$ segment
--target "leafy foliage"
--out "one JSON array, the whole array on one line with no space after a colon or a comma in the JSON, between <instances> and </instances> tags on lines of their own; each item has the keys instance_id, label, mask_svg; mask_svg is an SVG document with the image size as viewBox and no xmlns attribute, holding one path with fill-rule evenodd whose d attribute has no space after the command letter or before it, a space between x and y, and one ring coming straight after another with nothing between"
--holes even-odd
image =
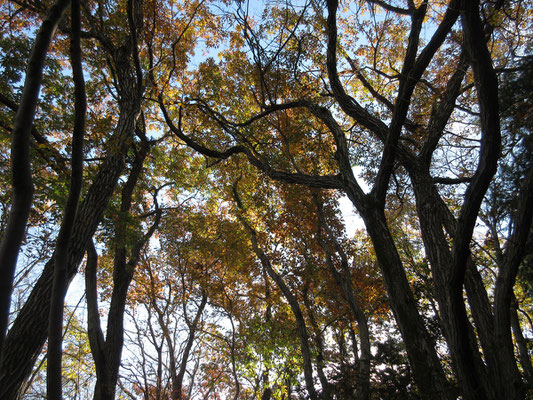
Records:
<instances>
[{"instance_id":1,"label":"leafy foliage","mask_svg":"<svg viewBox=\"0 0 533 400\"><path fill-rule=\"evenodd\" d=\"M173 2L157 0L90 1L81 8L83 66L88 99L82 200L69 246L69 278L92 271L89 242L96 243L97 292L87 287L87 308L92 309L91 294L97 298L97 324L70 312L63 342L63 393L70 398L106 397L97 389L109 381L117 398L172 399L416 399L489 398L524 399L533 382L529 340L533 324L533 256L531 252L532 164L532 6L525 1L301 1L243 2L199 0ZM69 14L61 24L48 52L30 144L34 195L12 295L10 342L39 313L47 313L49 272L67 198L74 117L74 88L69 58ZM4 231L11 204L10 136L34 36L51 2L0 0L0 229ZM25 348L14 386L22 387L44 342ZM46 396L42 360L22 397ZM0 362L0 388L15 348L14 344ZM351 212L359 217L357 224L344 217ZM100 318L108 316L107 330L100 327ZM115 343L110 336L120 330Z\"/></svg>"}]
</instances>

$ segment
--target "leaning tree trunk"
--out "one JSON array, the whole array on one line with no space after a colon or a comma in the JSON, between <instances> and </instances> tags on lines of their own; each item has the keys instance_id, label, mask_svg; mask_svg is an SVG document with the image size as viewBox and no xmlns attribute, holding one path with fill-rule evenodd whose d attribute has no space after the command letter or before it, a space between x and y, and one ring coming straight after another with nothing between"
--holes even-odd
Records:
<instances>
[{"instance_id":1,"label":"leaning tree trunk","mask_svg":"<svg viewBox=\"0 0 533 400\"><path fill-rule=\"evenodd\" d=\"M66 288L76 273L90 241L103 217L109 201L125 166L126 155L132 139L143 101L143 84L137 52L137 34L142 28L142 17L140 1L128 2L128 17L131 33L122 45L115 47L108 38L104 46L110 53L118 95L119 119L113 134L107 142L107 155L102 163L96 176L77 212L68 252ZM46 331L41 328L47 325L47 318L50 312L50 298L52 290L55 253L45 266L44 270L15 321L6 339L4 355L0 361L0 398L8 400L15 399L25 380L29 375L33 366L46 339Z\"/></svg>"},{"instance_id":2,"label":"leaning tree trunk","mask_svg":"<svg viewBox=\"0 0 533 400\"><path fill-rule=\"evenodd\" d=\"M523 259L526 249L526 245L531 228L533 213L533 166L531 166L521 187L516 213L513 217L513 230L504 253L502 262L499 266L494 302L494 333L497 343L496 354L501 363L502 368L506 373L499 377L501 389L505 388L507 399L520 399L524 397L524 385L516 363L511 330L511 309L514 297L513 289L518 271L519 266ZM525 362L524 375L528 376L530 366Z\"/></svg>"},{"instance_id":3,"label":"leaning tree trunk","mask_svg":"<svg viewBox=\"0 0 533 400\"><path fill-rule=\"evenodd\" d=\"M305 321L296 297L292 293L289 288L285 283L283 279L273 268L268 257L259 246L256 232L241 215L239 220L248 232L251 240L253 251L259 259L263 267L279 288L287 301L295 318L300 342L300 347L303 360L304 378L307 390L311 400L318 400L318 395L315 389L313 379L313 367L309 342L309 337ZM244 211L244 208L237 192L237 183L235 183L233 191L234 198L237 203L239 208Z\"/></svg>"},{"instance_id":4,"label":"leaning tree trunk","mask_svg":"<svg viewBox=\"0 0 533 400\"><path fill-rule=\"evenodd\" d=\"M472 327L469 323L464 324L461 328L454 322L453 309L449 296L448 279L451 254L448 241L444 234L440 198L432 182L427 167L413 173L411 177L415 191L416 203L424 244L428 258L432 267L433 277L435 284L436 295L443 323L444 336L450 345L450 349L455 368L458 368L459 358L459 343L454 339L454 335L463 335L469 342L468 346L472 349L469 359L471 364L469 369L470 373L474 373L478 376L483 377L478 379L480 386L484 379L484 368L481 356L477 350L477 342ZM460 375L463 370L457 370L457 375ZM476 378L471 376L472 383Z\"/></svg>"},{"instance_id":5,"label":"leaning tree trunk","mask_svg":"<svg viewBox=\"0 0 533 400\"><path fill-rule=\"evenodd\" d=\"M472 67L480 111L480 121L482 134L478 165L465 194L465 200L462 205L455 233L451 254L451 262L437 281L442 293L441 300L447 334L447 338L457 374L461 384L462 396L466 399L500 398L509 394L501 384L501 375L487 379L485 367L481 361L475 337L471 329L463 299L463 289L470 252L470 244L479 209L485 193L496 170L500 147L501 138L499 125L498 98L498 85L487 46L479 14L479 1L461 1L461 18L464 35L464 45Z\"/></svg>"},{"instance_id":6,"label":"leaning tree trunk","mask_svg":"<svg viewBox=\"0 0 533 400\"><path fill-rule=\"evenodd\" d=\"M516 298L513 298L513 303L511 313L511 324L512 328L519 352L519 357L522 368L524 372L525 377L529 389L533 388L533 366L529 354L529 350L527 344L526 338L524 337L518 316L518 307L517 303Z\"/></svg>"},{"instance_id":7,"label":"leaning tree trunk","mask_svg":"<svg viewBox=\"0 0 533 400\"><path fill-rule=\"evenodd\" d=\"M119 120L114 133L109 142L108 154L101 166L78 211L69 247L67 282L70 282L76 273L85 253L87 246L102 218L125 165L125 157L129 143L134 131L135 123L140 112L141 100L135 92L131 97L123 97L120 106ZM45 265L43 273L35 285L28 299L16 319L6 338L5 349L0 365L0 398L8 400L15 399L24 381L28 377L35 362L46 340L47 333L43 326L47 326L47 321L50 309L50 300L55 256L53 256ZM130 86L136 86L133 82Z\"/></svg>"},{"instance_id":8,"label":"leaning tree trunk","mask_svg":"<svg viewBox=\"0 0 533 400\"><path fill-rule=\"evenodd\" d=\"M324 340L318 324L316 320L312 306L308 296L309 286L309 282L305 282L302 296L304 305L307 310L307 314L309 318L310 325L313 331L316 355L316 368L318 377L322 387L322 392L320 397L325 400L332 399L332 385L328 380L324 371L326 367L324 353Z\"/></svg>"},{"instance_id":9,"label":"leaning tree trunk","mask_svg":"<svg viewBox=\"0 0 533 400\"><path fill-rule=\"evenodd\" d=\"M424 1L417 7L412 4L411 11L411 26L399 83L398 92L393 108L390 125L386 125L369 113L353 98L345 92L337 70L337 31L336 16L338 1L328 0L327 31L328 35L327 58L328 76L333 95L344 112L373 133L383 141L384 147L379 169L371 193L367 196L356 182L353 172L345 134L331 120L331 115L324 121L332 131L337 146L336 156L344 185L345 192L362 217L368 233L372 241L384 279L393 313L406 347L414 378L423 398L432 399L450 399L454 397L435 349L435 345L429 336L408 282L404 268L386 219L384 211L387 190L401 145L400 138L408 113L412 95L416 86L434 55L448 35L458 16L457 1L451 0L440 24L425 47L419 51L420 35L428 4Z\"/></svg>"},{"instance_id":10,"label":"leaning tree trunk","mask_svg":"<svg viewBox=\"0 0 533 400\"><path fill-rule=\"evenodd\" d=\"M453 399L453 389L446 379L442 367L435 350L435 344L431 339L427 331L423 320L418 311L417 305L408 282L403 266L387 224L383 210L371 208L362 212L364 222L375 249L379 265L383 275L389 299L394 316L406 347L408 358L418 387L423 398L428 399Z\"/></svg>"},{"instance_id":11,"label":"leaning tree trunk","mask_svg":"<svg viewBox=\"0 0 533 400\"><path fill-rule=\"evenodd\" d=\"M311 352L309 344L309 337L306 326L305 321L297 300L285 283L282 278L272 267L268 258L264 252L259 248L255 232L248 226L251 237L253 249L256 254L269 275L279 287L288 303L294 315L300 340L300 348L302 353L305 383L311 400L317 400L318 396L314 387L313 378L313 369L311 356Z\"/></svg>"}]
</instances>

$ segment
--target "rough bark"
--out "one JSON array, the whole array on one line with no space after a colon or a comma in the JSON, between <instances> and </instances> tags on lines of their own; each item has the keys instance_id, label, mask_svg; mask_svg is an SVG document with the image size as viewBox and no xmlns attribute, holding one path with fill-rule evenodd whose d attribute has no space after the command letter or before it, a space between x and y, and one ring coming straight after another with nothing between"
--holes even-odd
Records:
<instances>
[{"instance_id":1,"label":"rough bark","mask_svg":"<svg viewBox=\"0 0 533 400\"><path fill-rule=\"evenodd\" d=\"M511 312L511 324L514 335L516 342L518 348L520 361L529 389L533 388L533 369L526 340L523 334L517 312L517 308L516 299L514 299Z\"/></svg>"},{"instance_id":2,"label":"rough bark","mask_svg":"<svg viewBox=\"0 0 533 400\"><path fill-rule=\"evenodd\" d=\"M355 178L350 162L348 147L343 132L333 118L330 112L324 109L320 109L313 113L326 124L333 134L337 147L336 155L341 172L340 179L343 183L342 188L362 217L375 249L378 260L384 279L392 309L406 347L410 363L412 367L415 380L424 398L433 399L437 398L450 399L454 397L454 390L447 380L435 350L435 346L426 330L423 319L418 312L417 305L410 288L403 265L387 223L382 203L377 201L370 195L365 194ZM407 157L404 151L402 157L412 162L412 157Z\"/></svg>"},{"instance_id":3,"label":"rough bark","mask_svg":"<svg viewBox=\"0 0 533 400\"><path fill-rule=\"evenodd\" d=\"M365 225L374 246L379 265L383 275L391 307L403 339L414 377L422 397L428 399L451 399L455 397L453 388L447 381L436 353L434 344L427 331L423 320L418 311L416 302L411 291L401 260L396 248L383 211L378 209L365 210L362 214Z\"/></svg>"},{"instance_id":4,"label":"rough bark","mask_svg":"<svg viewBox=\"0 0 533 400\"><path fill-rule=\"evenodd\" d=\"M31 52L26 74L22 98L16 114L12 134L11 157L11 175L13 187L13 193L7 225L0 243L0 356L3 356L4 345L8 324L11 292L18 254L23 240L31 206L34 189L32 179L29 149L30 145L30 137L41 85L45 58L51 41L62 16L69 4L69 0L57 0L50 9L38 32Z\"/></svg>"},{"instance_id":5,"label":"rough bark","mask_svg":"<svg viewBox=\"0 0 533 400\"><path fill-rule=\"evenodd\" d=\"M416 162L404 164L410 173L415 192L418 213L426 250L432 266L439 305L443 315L444 329L450 348L457 374L467 396L492 397L499 398L510 395L506 391L506 385L517 378L512 368L503 366L498 352L505 352L513 359L512 353L497 345L494 333L494 320L486 290L477 269L469 255L469 245L472 233L472 227L478 212L481 199L494 172L499 145L499 126L497 104L497 86L487 51L484 37L480 33L478 4L468 3L472 8L463 11L466 43L457 69L451 78L438 106L434 109L427 130L428 135ZM479 166L473 178L467 180L470 184L459 222L455 219L432 184L436 181L429 176L429 167L432 155L454 108L460 85L466 70L465 61L472 64L479 93L483 138ZM482 363L475 336L466 315L462 293L463 280L480 343L483 349L486 367ZM453 238L455 260L450 263L450 245L444 234L443 229Z\"/></svg>"},{"instance_id":6,"label":"rough bark","mask_svg":"<svg viewBox=\"0 0 533 400\"><path fill-rule=\"evenodd\" d=\"M446 302L446 277L450 255L449 244L443 233L443 229L453 238L457 228L457 222L439 195L437 189L433 187L428 172L419 171L411 178L415 190L417 209L426 251L432 267L435 282L437 298L439 302L441 311L452 313L444 310L449 306ZM468 259L465 281L465 287L472 316L483 352L489 379L483 383L487 386L487 390L493 396L497 393L505 393L507 383L515 379L507 375L512 374L512 367L506 366L500 361L507 357L500 353L507 352L514 359L512 349L499 347L495 335L495 323L491 304L479 273L472 259ZM480 363L479 353L474 339L471 345L478 359L476 362ZM442 320L446 324L446 317ZM504 380L502 376L508 376ZM468 330L472 330L469 325Z\"/></svg>"},{"instance_id":7,"label":"rough bark","mask_svg":"<svg viewBox=\"0 0 533 400\"><path fill-rule=\"evenodd\" d=\"M446 334L463 394L464 399L486 399L498 394L490 391L487 377L467 315L463 297L463 288L470 251L470 243L475 223L481 202L496 168L497 159L499 154L500 138L497 94L497 80L491 65L490 55L487 49L479 16L479 2L463 1L461 5L461 18L464 34L464 42L474 74L480 109L482 136L478 167L467 189L455 233L451 256L452 261L446 272L436 279L437 289L441 288L441 310L446 326ZM426 240L426 248L431 245L436 252L446 248Z\"/></svg>"},{"instance_id":8,"label":"rough bark","mask_svg":"<svg viewBox=\"0 0 533 400\"><path fill-rule=\"evenodd\" d=\"M396 101L391 125L387 127L381 121L377 121L352 98L346 94L338 76L336 64L336 44L337 40L336 19L337 0L329 0L328 5L328 46L327 59L328 75L334 96L343 110L361 124L371 131L386 144L375 185L370 196L365 196L353 175L346 140L343 133L329 125L335 137L337 148L337 157L346 193L363 218L367 231L371 237L384 278L393 312L404 341L416 383L423 397L428 398L452 398L452 394L437 356L434 345L429 337L408 283L403 266L392 237L383 211L385 196L394 161L398 155L406 159L398 141L413 91L416 84L435 53L444 40L458 16L456 2L452 1L442 22L425 48L417 55L420 28L427 4L423 3L418 9L411 10L412 26L401 76L400 88Z\"/></svg>"},{"instance_id":9,"label":"rough bark","mask_svg":"<svg viewBox=\"0 0 533 400\"><path fill-rule=\"evenodd\" d=\"M442 200L429 173L429 167L433 153L455 106L455 102L460 92L460 85L466 73L468 59L464 50L460 58L457 69L448 82L446 89L439 102L433 110L427 130L427 138L423 146L415 166L411 163L407 165L414 188L418 215L425 247L431 264L434 277L437 299L441 311L444 331L447 339L451 341L450 332L459 330L451 319L455 318L450 303L447 283L451 256L448 243L442 228L447 225L452 237L457 230L457 223ZM483 303L482 293L476 293L480 289L473 271L469 271L467 287L470 291L474 311L481 311L482 306L489 303ZM472 355L476 360L477 368L482 371L482 364L472 328L468 322L460 331L463 338L468 338L475 350ZM493 352L493 347L487 339L485 346L489 356L489 365ZM455 361L457 357L457 349L452 341L450 350ZM490 318L478 320L479 324L490 321ZM487 309L490 315L490 305ZM484 293L484 286L480 284Z\"/></svg>"},{"instance_id":10,"label":"rough bark","mask_svg":"<svg viewBox=\"0 0 533 400\"><path fill-rule=\"evenodd\" d=\"M136 50L136 36L133 32L121 46L116 47L105 37L103 45L109 53L112 62L118 96L119 116L118 122L113 134L107 142L107 154L77 213L68 252L68 264L66 282L67 287L74 276L85 253L86 248L103 216L121 174L125 166L125 157L135 130L135 125L141 109L143 88L141 79L135 66L132 54ZM0 397L4 399L15 399L29 373L46 339L46 331L41 328L47 325L47 318L50 312L50 297L52 289L55 253L45 266L44 270L15 321L6 339L5 350L0 365ZM133 1L127 5L133 7L135 17L141 19L141 24L136 20L131 29L135 32L139 32L143 20L139 15L139 1Z\"/></svg>"},{"instance_id":11,"label":"rough bark","mask_svg":"<svg viewBox=\"0 0 533 400\"><path fill-rule=\"evenodd\" d=\"M67 276L67 283L72 280L85 253L86 247L102 218L110 198L125 165L125 154L134 131L134 125L140 111L140 100L133 94L128 100L121 103L119 119L115 132L108 142L108 155L103 162L78 211L69 247L69 256ZM16 319L6 338L5 349L0 366L0 397L7 400L16 398L19 389L28 375L46 339L47 334L43 327L47 325L47 320L50 310L50 296L52 287L54 256L47 263L41 276L36 283L29 297Z\"/></svg>"},{"instance_id":12,"label":"rough bark","mask_svg":"<svg viewBox=\"0 0 533 400\"><path fill-rule=\"evenodd\" d=\"M459 367L459 344L455 338L460 334L471 349L471 363L469 371L473 372L475 367L480 377L480 382L485 382L483 365L472 326L468 321L463 325L459 326L455 321L454 308L448 283L449 279L451 254L448 241L444 235L442 216L439 209L441 199L432 182L428 171L424 169L425 172L419 170L412 178L416 199L417 208L424 244L433 272L436 295L443 324L444 333L450 347L450 351L458 377L462 381L462 374L464 370ZM461 291L461 302L463 303Z\"/></svg>"},{"instance_id":13,"label":"rough bark","mask_svg":"<svg viewBox=\"0 0 533 400\"><path fill-rule=\"evenodd\" d=\"M103 352L104 348L105 340L101 326L98 303L97 277L98 261L98 255L96 249L92 240L90 240L87 247L87 258L85 270L85 281L88 322L88 336L91 352L95 365L95 370L99 371L103 369L104 360L104 356Z\"/></svg>"}]
</instances>

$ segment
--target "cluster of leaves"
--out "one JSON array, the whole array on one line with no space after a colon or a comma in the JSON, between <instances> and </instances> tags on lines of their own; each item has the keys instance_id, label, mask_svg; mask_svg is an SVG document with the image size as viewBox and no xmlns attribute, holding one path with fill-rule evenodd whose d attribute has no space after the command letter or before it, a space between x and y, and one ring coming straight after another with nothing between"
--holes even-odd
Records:
<instances>
[{"instance_id":1,"label":"cluster of leaves","mask_svg":"<svg viewBox=\"0 0 533 400\"><path fill-rule=\"evenodd\" d=\"M71 280L87 250L80 274L87 274L87 318L68 312L63 348L64 396L105 398L104 389L121 398L170 399L315 399L431 398L424 375L440 384L434 398L472 397L464 366L469 360L488 376L498 372L489 349L505 348L487 327L497 328L498 276L512 269L504 261L521 221L516 219L533 163L531 98L533 71L530 50L532 7L523 1L481 2L478 16L484 25L484 39L498 75L503 154L467 238L468 271L455 275L464 216L486 135L481 85L465 43L467 34L454 7L467 2L353 0L339 5L334 1L273 1L261 11L254 2L211 1L122 0L85 2L81 18L83 63L87 100L82 202L78 209L78 230L89 224L87 215L98 216L94 230L71 240ZM12 331L27 318L24 307L33 286L44 292L46 263L52 259L69 189L75 95L69 61L70 30L64 20L49 50L31 140L31 160L35 193L12 295ZM22 91L24 72L34 36L48 5L40 2L0 0L0 121L0 230L5 229L12 193L9 162L11 126ZM523 326L533 314L533 256L529 237L510 290L511 359L519 379L516 398L524 394L533 377ZM45 360L36 366L22 397L45 396ZM364 221L359 227L347 226L340 205L346 195ZM459 325L471 334L472 354L462 354L453 333ZM449 19L454 21L418 76L419 64ZM483 379L482 390L496 399L502 388ZM93 199L98 181L109 193ZM455 306L464 312L464 321L449 311ZM4 359L0 358L0 382L6 377ZM107 317L107 331L99 326L102 317Z\"/></svg>"}]
</instances>

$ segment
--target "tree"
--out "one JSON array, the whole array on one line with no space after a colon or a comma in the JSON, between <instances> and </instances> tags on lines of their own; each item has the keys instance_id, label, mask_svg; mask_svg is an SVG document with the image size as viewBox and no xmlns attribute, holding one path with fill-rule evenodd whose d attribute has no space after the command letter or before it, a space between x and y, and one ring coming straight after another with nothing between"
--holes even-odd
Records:
<instances>
[{"instance_id":1,"label":"tree","mask_svg":"<svg viewBox=\"0 0 533 400\"><path fill-rule=\"evenodd\" d=\"M531 6L525 2L449 0L445 2L353 0L339 4L337 0L274 2L263 8L246 2L123 0L84 3L81 8L81 49L87 92L87 114L82 199L75 212L64 212L77 196L68 187L69 169L74 166L72 138L75 108L67 45L76 30L62 20L43 70L43 100L23 141L33 164L34 202L23 228L31 239L12 253L24 252L19 269L24 283L43 267L30 295L15 288L13 319L0 357L0 391L5 398L16 398L47 337L40 329L50 312L52 294L59 305L86 252L88 331L96 372L96 398L117 396L267 399L306 398L323 399L392 396L432 399L525 399L533 374L524 324L531 324L530 234L533 208L529 105ZM45 6L34 2L1 3L7 23L0 27L1 40L0 129L11 133L14 113L24 107L18 87L31 41L27 36L40 25ZM62 306L53 307L55 334L50 334L50 386L57 388ZM339 203L347 199L365 227L347 238ZM139 347L122 355L123 330L132 330ZM6 160L11 142L3 135L0 141L0 156ZM10 183L0 193L4 200L19 189ZM63 284L51 283L62 265L66 272ZM105 335L99 323L101 308L109 321ZM12 223L2 214L0 224L8 232ZM0 170L0 182L10 182L6 168Z\"/></svg>"},{"instance_id":2,"label":"tree","mask_svg":"<svg viewBox=\"0 0 533 400\"><path fill-rule=\"evenodd\" d=\"M109 153L101 165L78 210L69 246L69 256L66 282L71 281L85 252L87 244L99 224L113 190L124 166L125 152L134 130L135 122L139 114L142 101L142 93L136 74L132 73L135 69L131 60L131 41L126 36L126 46L116 47L109 41L103 40L103 45L109 53L114 65L114 72L118 82L116 89L119 97L118 102L120 113L116 128L108 146ZM29 374L42 345L46 339L46 334L39 328L47 323L42 320L49 314L50 296L52 289L52 276L55 262L53 257L46 265L44 271L10 330L3 348L0 372L0 378L3 397L14 398L25 378Z\"/></svg>"},{"instance_id":3,"label":"tree","mask_svg":"<svg viewBox=\"0 0 533 400\"><path fill-rule=\"evenodd\" d=\"M137 309L136 305L144 305L146 313L148 314L146 332L151 332L143 334L142 327L135 321L139 342L131 340L139 346L144 362L141 366L133 364L131 368L136 371L142 368L142 373L137 372L129 379L136 379L136 375L144 377L144 382L138 382L137 387L142 389L146 398L157 398L188 399L194 385L194 376L186 378L187 364L191 362L198 363L201 352L196 344L198 332L202 331L202 317L207 301L207 294L203 292L194 314L189 314L189 310L195 302L196 293L195 282L191 281L185 270L180 270L180 263L186 264L187 260L179 260L176 270L169 269L162 266L155 267L156 260L145 259L141 266L142 270L138 276L133 295L133 310ZM158 366L153 367L149 366L150 352L146 349L143 336L149 336L148 342L156 349ZM187 327L185 334L179 327L183 322ZM158 395L148 394L148 390L154 390ZM154 381L154 374L149 372L150 367L156 372Z\"/></svg>"},{"instance_id":4,"label":"tree","mask_svg":"<svg viewBox=\"0 0 533 400\"><path fill-rule=\"evenodd\" d=\"M63 338L63 349L62 380L63 386L62 391L65 397L72 398L89 398L93 388L94 364L91 353L87 334L84 324L84 318L78 314L81 312L79 308L82 298L75 308L71 308L67 306L65 312L65 330ZM33 399L37 399L46 397L47 375L46 371L47 367L46 352L45 348L34 370L31 377L26 383L21 393L21 398Z\"/></svg>"},{"instance_id":5,"label":"tree","mask_svg":"<svg viewBox=\"0 0 533 400\"><path fill-rule=\"evenodd\" d=\"M82 66L80 40L81 21L79 0L75 0L71 7L71 21L72 33L70 53L75 91L75 111L72 139L71 176L69 190L64 214L56 244L54 264L53 283L50 302L50 312L48 328L47 377L47 397L53 399L62 399L62 392L61 373L63 313L64 303L67 289L68 249L72 234L83 182L83 141L85 133L85 117L87 105L85 86Z\"/></svg>"},{"instance_id":6,"label":"tree","mask_svg":"<svg viewBox=\"0 0 533 400\"><path fill-rule=\"evenodd\" d=\"M2 276L0 315L0 356L8 324L8 318L11 292L18 254L23 238L33 196L33 188L29 152L29 139L40 89L44 62L48 47L63 14L69 3L68 1L59 1L52 6L37 35L30 58L26 75L27 79L21 102L17 109L17 113L13 126L11 157L11 169L13 189L12 205L5 229L0 244L0 261Z\"/></svg>"},{"instance_id":7,"label":"tree","mask_svg":"<svg viewBox=\"0 0 533 400\"><path fill-rule=\"evenodd\" d=\"M243 17L243 28L252 56L249 66L260 78L251 82L252 92L238 98L251 100L247 115L231 120L218 111L225 107L209 103L209 91L204 87L216 81L217 67L207 64L199 94L195 104L212 122L207 121L205 126L218 126L238 145L216 150L211 147L212 137L204 137L197 141L172 123L168 112L163 111L171 129L188 144L207 156L222 159L239 153L244 154L251 163L273 179L327 189L342 189L358 210L372 239L386 284L393 310L405 343L415 379L424 397L453 397L453 390L447 382L406 278L403 263L386 220L384 210L391 181L399 165L407 171L416 199L417 211L426 250L431 264L444 333L454 361L455 370L464 398L513 396L522 397L521 381L510 346L495 345L498 340L493 333L488 297L478 274L470 265L470 244L482 200L496 171L500 139L496 75L486 43L485 30L494 28L487 18L483 20L479 3L450 2L446 10L430 7L426 2L402 8L379 2L378 6L394 16L382 24L375 18L376 26L381 26L380 35L388 34L390 27L410 23L410 33L405 46L405 57L388 60L390 68L380 69L387 63L377 56L381 45L379 35L372 51L365 54L374 57L374 71L391 81L393 101L388 99L389 93L383 93L358 71L357 61L345 57L361 84L381 106L384 117L361 106L360 100L347 93L350 81L342 82L338 71L337 2L328 2L326 67L334 104L360 129L373 135L384 146L374 145L380 161L371 175L373 185L369 194L365 193L352 172L353 146L331 111L305 96L307 88L298 75L281 68L295 59L285 58L293 42L297 56L304 58L303 39L295 33L307 14L305 5L293 26L284 25L286 40L280 32L279 46L274 52L263 46L268 42L265 31L253 31L247 15ZM466 178L448 180L432 177L433 163L439 160L437 150L460 93L467 63L471 65L476 96L470 103L479 105L481 135L478 159L469 159L472 166ZM337 174L319 175L309 167L299 149L298 139L290 134L295 128L264 124L284 114L292 117L292 123L304 131L300 115L291 116L291 110L304 109L332 134L336 149L322 164L331 168L331 159L336 162ZM433 110L423 109L415 95L423 96L424 75L431 76L430 65L439 59L437 55L455 48L459 57L457 69L440 78L441 89L434 91L436 101ZM436 189L438 183L467 183L464 202L457 202L460 212L454 217ZM487 355L484 366L462 297L463 284L466 288L474 321L478 327L479 340ZM429 15L434 16L437 25L432 36L421 49L420 35L424 19ZM461 15L463 42L456 42L452 29ZM289 80L302 89L305 94L290 92L284 80ZM259 139L259 131L275 135L279 140ZM498 16L503 3L485 11ZM507 390L507 382L515 382L516 394ZM528 216L521 220L527 232L531 222ZM503 309L508 310L508 299L495 301L504 304ZM243 82L243 73L230 78ZM494 323L501 324L502 318L495 315ZM506 359L505 367L495 359ZM298 61L292 67L300 72ZM509 293L505 283L500 290ZM228 81L231 88L235 87L235 81Z\"/></svg>"},{"instance_id":8,"label":"tree","mask_svg":"<svg viewBox=\"0 0 533 400\"><path fill-rule=\"evenodd\" d=\"M94 244L90 244L88 252L86 274L86 288L88 308L88 329L92 352L95 360L97 377L95 389L95 399L114 399L123 345L124 325L123 320L129 286L132 280L143 249L147 244L159 225L162 212L155 199L154 219L148 229L141 234L131 232L131 211L133 200L133 193L142 172L142 167L152 145L142 132L139 149L135 149L135 155L128 178L121 191L120 207L114 231L113 283L113 289L111 295L105 339L101 326L97 297L97 286L96 275L98 267L97 255Z\"/></svg>"}]
</instances>

